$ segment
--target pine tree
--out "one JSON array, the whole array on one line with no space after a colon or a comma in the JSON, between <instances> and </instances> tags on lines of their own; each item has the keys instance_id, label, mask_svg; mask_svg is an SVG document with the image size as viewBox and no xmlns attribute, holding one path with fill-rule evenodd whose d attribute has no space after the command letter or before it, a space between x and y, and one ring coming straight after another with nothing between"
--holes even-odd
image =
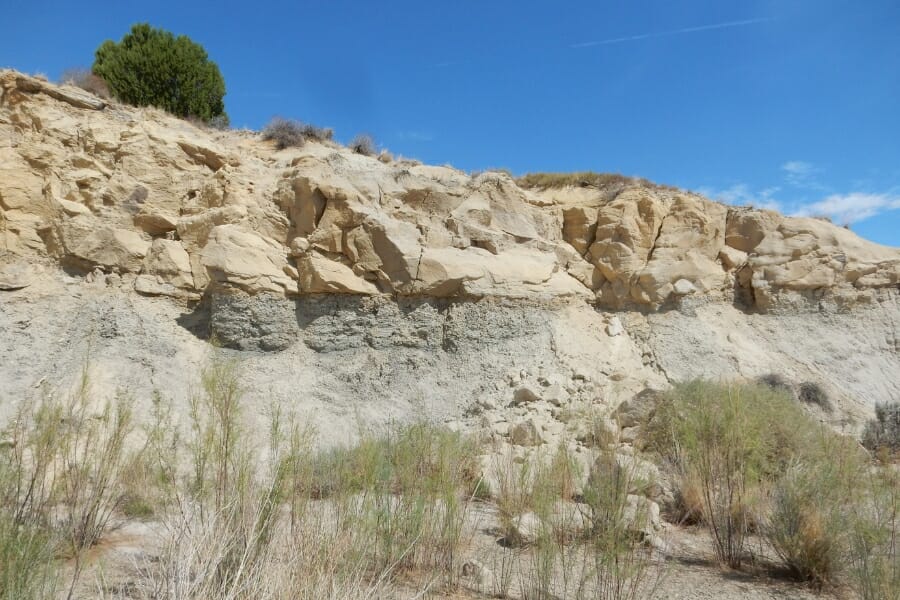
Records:
<instances>
[{"instance_id":1,"label":"pine tree","mask_svg":"<svg viewBox=\"0 0 900 600\"><path fill-rule=\"evenodd\" d=\"M119 43L107 40L97 49L92 71L106 81L111 93L121 101L139 106L155 106L182 117L196 117L205 121L226 119L224 107L225 84L217 64L209 59L204 48L185 36L175 36L170 32L143 24L135 24Z\"/></svg>"}]
</instances>

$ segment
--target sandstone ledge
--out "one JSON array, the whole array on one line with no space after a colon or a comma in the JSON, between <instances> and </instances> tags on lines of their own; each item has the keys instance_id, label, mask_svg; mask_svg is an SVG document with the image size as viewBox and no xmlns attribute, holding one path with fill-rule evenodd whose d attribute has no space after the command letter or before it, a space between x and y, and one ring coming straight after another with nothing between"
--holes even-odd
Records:
<instances>
[{"instance_id":1,"label":"sandstone ledge","mask_svg":"<svg viewBox=\"0 0 900 600\"><path fill-rule=\"evenodd\" d=\"M768 211L724 206L693 193L635 183L613 193L580 189L525 190L506 174L490 172L472 177L456 169L399 162L385 164L329 143L279 151L248 132L208 132L158 111L109 104L72 87L60 87L9 70L0 72L0 133L9 143L0 146L0 249L20 263L56 262L77 273L101 272L124 277L138 293L192 300L227 287L251 296L290 298L321 294L460 300L505 299L523 302L586 302L605 309L653 311L704 300L732 303L757 312L832 309L844 310L876 301L880 291L900 286L900 251L867 242L849 231L820 220L790 218Z\"/></svg>"}]
</instances>

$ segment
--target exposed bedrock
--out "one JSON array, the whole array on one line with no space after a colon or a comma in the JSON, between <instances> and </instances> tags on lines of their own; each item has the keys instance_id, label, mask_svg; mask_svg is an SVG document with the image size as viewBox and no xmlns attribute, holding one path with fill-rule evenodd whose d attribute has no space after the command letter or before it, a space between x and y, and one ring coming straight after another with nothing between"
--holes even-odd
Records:
<instances>
[{"instance_id":1,"label":"exposed bedrock","mask_svg":"<svg viewBox=\"0 0 900 600\"><path fill-rule=\"evenodd\" d=\"M103 386L186 397L212 337L248 364L248 393L255 402L277 397L331 416L362 413L384 419L424 406L429 414L454 417L479 402L507 407L520 387L555 410L568 400L608 407L642 390L692 376L754 378L775 371L797 382L817 381L833 395L838 411L821 417L838 425L869 415L875 402L899 399L900 250L871 243L829 222L716 203L695 193L624 178L607 187L524 188L505 172L470 173L403 160L382 162L327 141L279 150L254 132L206 130L158 111L99 101L83 91L0 70L0 391L11 399L37 392L42 381L63 382L79 371L87 339Z\"/></svg>"}]
</instances>

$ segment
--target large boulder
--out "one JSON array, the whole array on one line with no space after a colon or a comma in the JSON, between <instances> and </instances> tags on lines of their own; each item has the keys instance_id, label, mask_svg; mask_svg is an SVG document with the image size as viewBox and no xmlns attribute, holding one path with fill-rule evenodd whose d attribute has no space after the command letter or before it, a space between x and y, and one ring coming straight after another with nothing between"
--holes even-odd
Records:
<instances>
[{"instance_id":1,"label":"large boulder","mask_svg":"<svg viewBox=\"0 0 900 600\"><path fill-rule=\"evenodd\" d=\"M107 226L97 219L84 215L65 220L61 223L59 231L64 259L70 264L88 270L98 267L113 271L130 272L136 273L140 271L151 244L149 240L132 230Z\"/></svg>"},{"instance_id":2,"label":"large boulder","mask_svg":"<svg viewBox=\"0 0 900 600\"><path fill-rule=\"evenodd\" d=\"M378 288L372 283L356 275L351 268L340 262L325 257L314 251L310 251L297 260L299 276L299 292L304 293L329 293L362 294L369 295L378 293Z\"/></svg>"},{"instance_id":3,"label":"large boulder","mask_svg":"<svg viewBox=\"0 0 900 600\"><path fill-rule=\"evenodd\" d=\"M141 293L149 295L163 295L177 297L195 298L200 297L195 288L189 256L180 242L166 239L155 239L152 244L145 258L142 271L135 281L135 290Z\"/></svg>"},{"instance_id":4,"label":"large boulder","mask_svg":"<svg viewBox=\"0 0 900 600\"><path fill-rule=\"evenodd\" d=\"M263 237L238 225L220 225L214 227L209 234L209 239L201 254L201 261L212 281L233 285L251 293L296 291L296 281L291 278L286 249L283 245Z\"/></svg>"}]
</instances>

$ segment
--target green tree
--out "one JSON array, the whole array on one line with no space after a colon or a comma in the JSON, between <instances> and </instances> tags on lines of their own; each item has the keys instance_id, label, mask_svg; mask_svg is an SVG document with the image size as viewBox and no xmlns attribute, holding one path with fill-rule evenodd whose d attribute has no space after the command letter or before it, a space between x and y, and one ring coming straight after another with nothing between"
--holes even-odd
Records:
<instances>
[{"instance_id":1,"label":"green tree","mask_svg":"<svg viewBox=\"0 0 900 600\"><path fill-rule=\"evenodd\" d=\"M107 39L96 51L92 71L106 81L112 94L121 101L140 106L156 106L181 117L196 117L206 121L225 117L224 105L225 85L217 64L210 60L204 48L184 35L175 37L172 33L143 24L135 24L119 43Z\"/></svg>"}]
</instances>

